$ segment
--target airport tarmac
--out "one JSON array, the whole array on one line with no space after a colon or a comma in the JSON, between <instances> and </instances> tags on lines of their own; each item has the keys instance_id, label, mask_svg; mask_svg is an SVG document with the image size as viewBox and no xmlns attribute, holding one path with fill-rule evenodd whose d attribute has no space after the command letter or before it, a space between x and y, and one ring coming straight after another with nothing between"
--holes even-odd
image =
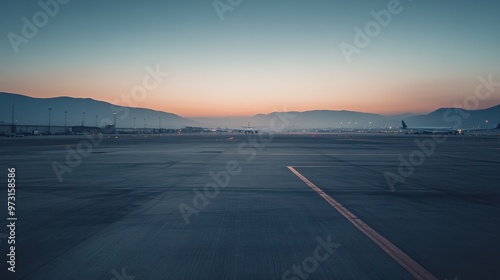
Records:
<instances>
[{"instance_id":1,"label":"airport tarmac","mask_svg":"<svg viewBox=\"0 0 500 280\"><path fill-rule=\"evenodd\" d=\"M95 136L49 136L0 139L2 182L7 182L7 167L16 167L16 273L7 271L7 230L4 224L0 232L0 279L136 279L487 279L500 279L500 136L450 136L446 138L418 135L336 134L306 135L128 135L109 136L99 139ZM0 187L0 210L2 223L7 224L7 183Z\"/></svg>"}]
</instances>

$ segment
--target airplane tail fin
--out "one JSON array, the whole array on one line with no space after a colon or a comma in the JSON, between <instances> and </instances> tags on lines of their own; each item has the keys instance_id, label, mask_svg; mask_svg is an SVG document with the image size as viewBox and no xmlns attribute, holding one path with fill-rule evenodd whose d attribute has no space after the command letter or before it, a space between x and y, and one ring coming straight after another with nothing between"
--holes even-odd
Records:
<instances>
[{"instance_id":1,"label":"airplane tail fin","mask_svg":"<svg viewBox=\"0 0 500 280\"><path fill-rule=\"evenodd\" d=\"M500 129L500 123L499 123L496 128L496 129Z\"/></svg>"},{"instance_id":2,"label":"airplane tail fin","mask_svg":"<svg viewBox=\"0 0 500 280\"><path fill-rule=\"evenodd\" d=\"M402 121L402 128L404 129L408 128L407 127L406 123L402 120L401 123ZM499 123L499 125L500 125L500 124Z\"/></svg>"}]
</instances>

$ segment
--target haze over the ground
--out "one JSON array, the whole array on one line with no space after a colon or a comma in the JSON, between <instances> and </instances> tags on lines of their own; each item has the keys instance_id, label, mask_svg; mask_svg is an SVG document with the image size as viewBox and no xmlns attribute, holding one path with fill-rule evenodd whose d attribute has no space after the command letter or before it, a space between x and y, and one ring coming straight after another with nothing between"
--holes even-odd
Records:
<instances>
[{"instance_id":1,"label":"haze over the ground","mask_svg":"<svg viewBox=\"0 0 500 280\"><path fill-rule=\"evenodd\" d=\"M282 110L303 111L320 109L361 111L383 114L393 114L406 112L427 113L437 108L462 104L466 97L473 94L478 83L477 77L492 75L494 81L500 80L500 38L498 34L500 2L491 0L469 1L402 1L392 4L394 0L333 1L327 0L303 1L268 1L260 0L244 1L222 13L214 8L213 1L71 1L59 7L35 32L23 28L26 23L23 18L32 23L43 19L34 17L42 8L37 1L3 1L0 10L0 58L0 91L21 93L36 97L66 96L97 99L126 106L130 105L174 113L183 116L246 116ZM349 64L340 46L343 42L354 46L355 26L363 30L375 18L369 13L388 9L388 5L395 5L389 22L357 53L351 55ZM140 101L130 98L131 92L152 72L170 72L148 81L155 84ZM479 104L479 108L486 108L500 103L500 98L497 93ZM12 44L12 34L23 37L24 41Z\"/></svg>"}]
</instances>

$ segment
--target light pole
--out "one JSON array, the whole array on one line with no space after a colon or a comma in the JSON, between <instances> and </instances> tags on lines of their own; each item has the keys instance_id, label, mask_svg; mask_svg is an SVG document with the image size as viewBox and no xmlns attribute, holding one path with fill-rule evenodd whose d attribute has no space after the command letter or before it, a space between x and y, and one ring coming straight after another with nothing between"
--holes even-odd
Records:
<instances>
[{"instance_id":1,"label":"light pole","mask_svg":"<svg viewBox=\"0 0 500 280\"><path fill-rule=\"evenodd\" d=\"M83 111L82 116L83 116L82 121L82 127L84 127L85 111L84 113Z\"/></svg>"},{"instance_id":2,"label":"light pole","mask_svg":"<svg viewBox=\"0 0 500 280\"><path fill-rule=\"evenodd\" d=\"M12 119L11 128L11 132L14 133L16 132L14 124L14 115L15 103L12 103Z\"/></svg>"},{"instance_id":3,"label":"light pole","mask_svg":"<svg viewBox=\"0 0 500 280\"><path fill-rule=\"evenodd\" d=\"M159 117L159 130L161 130L161 117Z\"/></svg>"},{"instance_id":4,"label":"light pole","mask_svg":"<svg viewBox=\"0 0 500 280\"><path fill-rule=\"evenodd\" d=\"M134 117L134 132L136 132L136 117Z\"/></svg>"},{"instance_id":5,"label":"light pole","mask_svg":"<svg viewBox=\"0 0 500 280\"><path fill-rule=\"evenodd\" d=\"M48 108L49 116L48 129L48 133L50 136L51 132L51 112L52 108Z\"/></svg>"},{"instance_id":6,"label":"light pole","mask_svg":"<svg viewBox=\"0 0 500 280\"><path fill-rule=\"evenodd\" d=\"M98 125L98 115L95 116L96 118L95 126L97 127Z\"/></svg>"},{"instance_id":7,"label":"light pole","mask_svg":"<svg viewBox=\"0 0 500 280\"><path fill-rule=\"evenodd\" d=\"M114 133L116 133L116 110L114 113Z\"/></svg>"},{"instance_id":8,"label":"light pole","mask_svg":"<svg viewBox=\"0 0 500 280\"><path fill-rule=\"evenodd\" d=\"M67 132L67 111L64 111L65 115L65 125L64 123L65 131L65 135Z\"/></svg>"}]
</instances>

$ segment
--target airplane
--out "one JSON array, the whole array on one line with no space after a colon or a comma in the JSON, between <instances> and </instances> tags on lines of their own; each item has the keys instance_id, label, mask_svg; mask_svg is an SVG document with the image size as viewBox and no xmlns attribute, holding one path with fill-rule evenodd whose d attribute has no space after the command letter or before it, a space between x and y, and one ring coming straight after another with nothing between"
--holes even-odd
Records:
<instances>
[{"instance_id":1,"label":"airplane","mask_svg":"<svg viewBox=\"0 0 500 280\"><path fill-rule=\"evenodd\" d=\"M250 123L248 123L248 126L243 130L239 130L240 133L251 134L258 134L258 130L254 130L250 125Z\"/></svg>"},{"instance_id":2,"label":"airplane","mask_svg":"<svg viewBox=\"0 0 500 280\"><path fill-rule=\"evenodd\" d=\"M402 121L402 125L401 129L406 130L410 130L417 134L421 133L422 134L452 134L456 135L460 133L460 131L452 128L450 127L408 127L404 121Z\"/></svg>"},{"instance_id":3,"label":"airplane","mask_svg":"<svg viewBox=\"0 0 500 280\"><path fill-rule=\"evenodd\" d=\"M466 132L471 132L484 131L488 131L500 129L500 122L496 127L492 128L468 128L460 129L461 133Z\"/></svg>"}]
</instances>

